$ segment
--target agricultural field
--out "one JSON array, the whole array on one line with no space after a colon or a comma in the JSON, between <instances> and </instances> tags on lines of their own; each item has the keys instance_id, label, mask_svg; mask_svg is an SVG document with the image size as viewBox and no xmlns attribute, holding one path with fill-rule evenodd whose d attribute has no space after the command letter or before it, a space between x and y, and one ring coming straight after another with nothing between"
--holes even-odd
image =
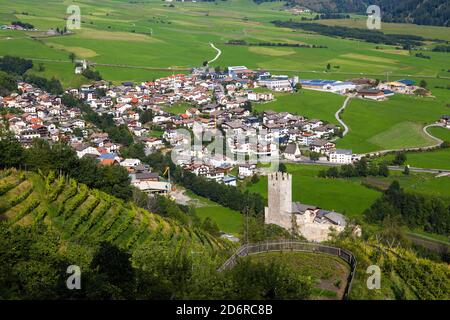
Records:
<instances>
[{"instance_id":1,"label":"agricultural field","mask_svg":"<svg viewBox=\"0 0 450 320\"><path fill-rule=\"evenodd\" d=\"M395 95L386 101L378 102L359 99L353 99L349 105L341 116L343 120L350 128L349 133L344 138L337 141L337 147L351 149L356 153L365 153L373 151L398 149L406 147L423 147L435 144L435 142L423 132L422 128L427 124L435 122L447 111L442 97L432 98L421 98L412 96L400 95Z\"/></svg>"},{"instance_id":2,"label":"agricultural field","mask_svg":"<svg viewBox=\"0 0 450 320\"><path fill-rule=\"evenodd\" d=\"M419 168L436 169L450 170L450 151L449 147L444 149L437 149L432 151L420 152L407 152L406 155L407 157L406 164L411 165L410 166ZM429 133L438 138L444 141L450 141L450 130L448 129L436 127L432 127L428 129ZM375 161L391 161L395 158L393 154L389 154L378 159Z\"/></svg>"},{"instance_id":3,"label":"agricultural field","mask_svg":"<svg viewBox=\"0 0 450 320\"><path fill-rule=\"evenodd\" d=\"M91 189L70 179L58 178L51 173L47 176L42 176L35 173L18 171L12 169L0 171L0 220L6 220L7 225L26 225L44 223L59 231L65 240L82 241L109 241L123 248L131 251L146 243L154 241L163 241L176 244L181 241L190 242L192 247L201 250L219 251L228 247L229 243L217 239L201 230L184 226L137 207L131 203L127 203L95 189Z\"/></svg>"},{"instance_id":4,"label":"agricultural field","mask_svg":"<svg viewBox=\"0 0 450 320\"><path fill-rule=\"evenodd\" d=\"M105 0L100 2L80 1L76 3L81 9L82 28L71 35L45 37L42 32L55 27L64 28L66 9L70 2L45 0L30 6L31 0L8 1L0 0L0 23L9 23L15 19L34 24L40 32L0 31L0 55L10 54L34 59L46 65L46 75L56 75L61 77L66 85L76 85L76 81L70 80L73 74L68 56L71 51L79 57L102 65L98 67L106 79L112 81L147 80L166 74L187 71L192 67L201 65L203 61L211 59L217 54L208 43L213 42L223 53L211 66L246 65L251 68L262 68L281 73L310 71L323 72L328 62L332 65L334 74L370 74L382 76L386 73L435 76L448 76L447 56L443 53L426 52L432 57L432 62L412 56L392 46L383 46L382 50L377 50L375 44L322 36L308 32L276 27L269 22L276 20L301 19L279 9L280 3L264 3L257 6L252 0L234 0L209 3L175 3L172 7L158 0L139 2ZM320 49L298 48L274 48L225 45L227 41L236 39L257 42L302 43L329 47ZM447 32L446 28L433 27L430 33L439 38ZM106 65L120 65L123 67L111 67ZM62 67L57 64L68 65ZM144 69L155 68L160 70Z\"/></svg>"},{"instance_id":5,"label":"agricultural field","mask_svg":"<svg viewBox=\"0 0 450 320\"><path fill-rule=\"evenodd\" d=\"M335 112L341 107L345 99L345 97L335 94L309 90L301 90L298 92L293 94L289 93L275 93L275 101L266 103L256 104L253 105L255 110L259 111L272 110L278 112L289 112L304 116L308 118L319 119L327 121L331 123L337 124L337 121L334 116Z\"/></svg>"}]
</instances>

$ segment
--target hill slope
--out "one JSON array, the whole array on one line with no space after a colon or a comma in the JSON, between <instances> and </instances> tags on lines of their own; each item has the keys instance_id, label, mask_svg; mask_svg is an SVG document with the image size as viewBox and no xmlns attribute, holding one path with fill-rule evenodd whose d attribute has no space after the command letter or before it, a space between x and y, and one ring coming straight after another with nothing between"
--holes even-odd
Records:
<instances>
[{"instance_id":1,"label":"hill slope","mask_svg":"<svg viewBox=\"0 0 450 320\"><path fill-rule=\"evenodd\" d=\"M106 241L111 242L125 249L134 250L151 241L173 242L175 245L180 242L199 250L215 251L228 248L228 244L197 228L185 227L174 221L166 219L118 199L96 189L90 189L74 180L63 177L57 178L52 172L47 177L31 172L9 170L0 171L0 220L6 220L7 225L29 225L43 222L60 233L63 239L79 242L88 241Z\"/></svg>"}]
</instances>

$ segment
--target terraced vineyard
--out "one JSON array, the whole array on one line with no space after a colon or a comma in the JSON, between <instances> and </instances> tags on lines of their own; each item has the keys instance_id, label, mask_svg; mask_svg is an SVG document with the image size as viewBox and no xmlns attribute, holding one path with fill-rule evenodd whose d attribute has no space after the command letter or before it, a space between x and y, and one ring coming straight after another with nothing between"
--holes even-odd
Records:
<instances>
[{"instance_id":1,"label":"terraced vineyard","mask_svg":"<svg viewBox=\"0 0 450 320\"><path fill-rule=\"evenodd\" d=\"M176 222L154 214L95 189L90 189L74 180L63 177L56 177L53 172L46 176L40 174L9 169L0 171L0 221L5 221L9 226L43 223L60 232L63 239L77 242L94 241L108 241L128 250L133 250L140 246L149 242L171 242L175 245L182 243L196 250L218 251L231 248L231 244L224 240L218 239L200 229L182 226Z\"/></svg>"}]
</instances>

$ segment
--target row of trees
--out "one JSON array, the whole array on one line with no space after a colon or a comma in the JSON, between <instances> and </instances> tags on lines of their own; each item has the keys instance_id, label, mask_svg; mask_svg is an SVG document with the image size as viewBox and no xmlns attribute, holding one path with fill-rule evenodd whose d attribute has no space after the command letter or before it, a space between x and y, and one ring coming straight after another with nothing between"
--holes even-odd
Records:
<instances>
[{"instance_id":1,"label":"row of trees","mask_svg":"<svg viewBox=\"0 0 450 320\"><path fill-rule=\"evenodd\" d=\"M25 74L27 71L33 67L33 62L30 60L20 58L7 55L2 58L0 58L0 70L4 72L21 76Z\"/></svg>"},{"instance_id":2,"label":"row of trees","mask_svg":"<svg viewBox=\"0 0 450 320\"><path fill-rule=\"evenodd\" d=\"M373 43L383 43L389 45L418 46L422 45L423 37L412 35L384 34L383 32L374 30L354 28L339 26L330 26L319 24L306 23L294 22L293 20L285 21L276 20L271 22L279 27L283 27L297 29L303 29L303 30L316 32L323 35L330 36L335 36L345 38L358 39Z\"/></svg>"},{"instance_id":3,"label":"row of trees","mask_svg":"<svg viewBox=\"0 0 450 320\"><path fill-rule=\"evenodd\" d=\"M191 172L182 170L181 168L177 167L173 175L174 180L185 187L191 190L198 195L207 198L224 206L243 213L249 212L250 214L259 215L264 211L265 202L261 195L256 193L251 193L247 191L244 192L235 187L223 184L198 176Z\"/></svg>"},{"instance_id":4,"label":"row of trees","mask_svg":"<svg viewBox=\"0 0 450 320\"><path fill-rule=\"evenodd\" d=\"M244 259L232 270L221 273L217 272L217 263L204 253L197 257L192 255L188 246L174 247L167 243L150 243L131 254L108 242L102 242L88 247L61 240L57 232L42 225L8 228L5 223L0 223L0 256L2 260L0 267L0 296L4 299L159 299L307 299L311 293L312 279L296 272L286 263L272 259L266 263ZM69 290L66 285L67 280L71 274L66 273L69 265L77 265L81 268L80 290ZM62 246L67 250L59 250Z\"/></svg>"},{"instance_id":5,"label":"row of trees","mask_svg":"<svg viewBox=\"0 0 450 320\"><path fill-rule=\"evenodd\" d=\"M67 175L90 187L99 189L117 197L124 199L131 199L132 193L127 170L120 166L101 166L96 159L88 158L78 159L76 153L70 146L63 142L59 142L51 145L45 140L39 139L35 139L30 148L24 149L21 145L11 133L7 132L0 135L0 168L7 168L11 167L22 168L35 171L40 170L47 174L50 170Z\"/></svg>"},{"instance_id":6,"label":"row of trees","mask_svg":"<svg viewBox=\"0 0 450 320\"><path fill-rule=\"evenodd\" d=\"M370 223L378 223L389 217L396 218L403 223L412 228L422 228L426 231L446 235L450 235L450 206L447 207L442 200L436 197L407 193L402 189L396 180L390 186L383 194L370 208L365 211L366 220Z\"/></svg>"},{"instance_id":7,"label":"row of trees","mask_svg":"<svg viewBox=\"0 0 450 320\"><path fill-rule=\"evenodd\" d=\"M83 114L84 119L89 122L94 124L97 127L108 134L110 139L115 142L123 145L128 146L132 144L134 139L131 133L126 125L121 125L117 126L114 121L112 115L108 114L100 115L94 111L87 105L81 100L76 99L76 98L69 94L64 94L61 99L63 104L69 107L76 107L80 109Z\"/></svg>"},{"instance_id":8,"label":"row of trees","mask_svg":"<svg viewBox=\"0 0 450 320\"><path fill-rule=\"evenodd\" d=\"M50 79L45 78L34 75L27 75L24 77L24 81L28 83L32 84L47 92L51 93L55 95L59 95L63 93L64 91L62 85L60 81L54 77Z\"/></svg>"},{"instance_id":9,"label":"row of trees","mask_svg":"<svg viewBox=\"0 0 450 320\"><path fill-rule=\"evenodd\" d=\"M388 166L384 163L378 163L372 162L368 163L368 161L364 158L354 164L347 164L340 167L331 167L326 170L321 170L319 173L319 177L328 178L346 178L355 177L378 176L382 176L386 177L389 176L389 171Z\"/></svg>"}]
</instances>

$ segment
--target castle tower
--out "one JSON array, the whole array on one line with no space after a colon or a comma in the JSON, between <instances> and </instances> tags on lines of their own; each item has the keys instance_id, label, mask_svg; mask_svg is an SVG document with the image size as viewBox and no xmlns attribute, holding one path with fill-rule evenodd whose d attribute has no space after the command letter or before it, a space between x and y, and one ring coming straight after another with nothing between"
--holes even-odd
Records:
<instances>
[{"instance_id":1,"label":"castle tower","mask_svg":"<svg viewBox=\"0 0 450 320\"><path fill-rule=\"evenodd\" d=\"M272 223L286 228L290 228L291 224L292 202L292 175L287 173L275 172L268 175L268 207L265 208L265 223L269 224Z\"/></svg>"}]
</instances>

